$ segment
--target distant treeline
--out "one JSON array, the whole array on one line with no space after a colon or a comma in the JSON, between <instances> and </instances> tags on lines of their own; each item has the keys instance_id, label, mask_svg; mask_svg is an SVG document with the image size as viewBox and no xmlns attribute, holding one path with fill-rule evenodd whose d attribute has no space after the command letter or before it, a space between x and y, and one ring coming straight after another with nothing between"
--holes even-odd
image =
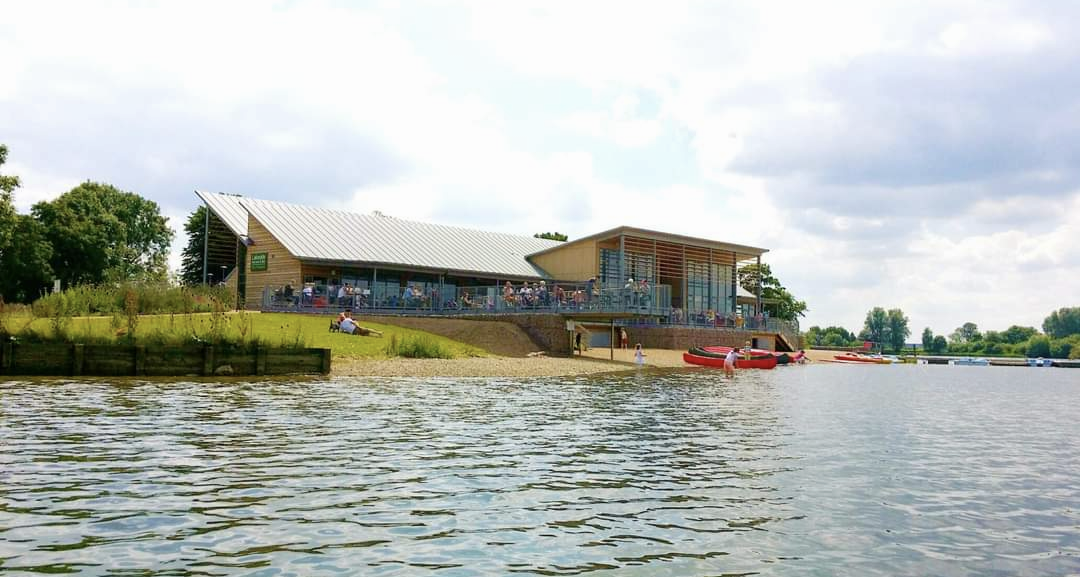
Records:
<instances>
[{"instance_id":1,"label":"distant treeline","mask_svg":"<svg viewBox=\"0 0 1080 577\"><path fill-rule=\"evenodd\" d=\"M976 323L966 322L947 336L937 335L928 327L922 331L920 353L927 354L1066 358L1080 359L1080 307L1067 307L1053 312L1044 320L1041 333L1037 328L1014 325L1003 331L980 331ZM879 308L868 313L865 327L857 334L839 326L811 327L803 334L808 347L861 347L865 341L872 341L881 348L896 351L902 350L904 340L895 339L906 332L906 318L898 308L886 312ZM900 330L891 331L889 325L889 319Z\"/></svg>"}]
</instances>

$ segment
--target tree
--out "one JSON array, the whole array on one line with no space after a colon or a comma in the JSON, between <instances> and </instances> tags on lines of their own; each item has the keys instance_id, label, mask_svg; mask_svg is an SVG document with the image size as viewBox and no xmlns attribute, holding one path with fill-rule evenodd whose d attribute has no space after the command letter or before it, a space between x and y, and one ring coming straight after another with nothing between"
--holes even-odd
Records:
<instances>
[{"instance_id":1,"label":"tree","mask_svg":"<svg viewBox=\"0 0 1080 577\"><path fill-rule=\"evenodd\" d=\"M53 248L51 263L55 273L66 285L137 279L164 279L166 274L166 260L173 233L160 213L157 204L136 194L119 190L111 185L87 181L50 202L38 202L32 209L34 217L44 226L46 235Z\"/></svg>"},{"instance_id":2,"label":"tree","mask_svg":"<svg viewBox=\"0 0 1080 577\"><path fill-rule=\"evenodd\" d=\"M864 323L864 328L860 335L863 339L878 343L885 343L888 339L887 331L889 330L889 315L882 307L875 307L867 313Z\"/></svg>"},{"instance_id":3,"label":"tree","mask_svg":"<svg viewBox=\"0 0 1080 577\"><path fill-rule=\"evenodd\" d=\"M1050 357L1050 339L1046 336L1042 335L1038 335L1029 339L1026 354L1029 357Z\"/></svg>"},{"instance_id":4,"label":"tree","mask_svg":"<svg viewBox=\"0 0 1080 577\"><path fill-rule=\"evenodd\" d=\"M922 333L921 342L922 340L922 347L924 352L928 352L932 351L933 347L934 336L932 330L927 326Z\"/></svg>"},{"instance_id":5,"label":"tree","mask_svg":"<svg viewBox=\"0 0 1080 577\"><path fill-rule=\"evenodd\" d=\"M181 267L179 280L181 284L190 285L203 284L203 268L206 234L205 226L207 207L201 206L190 214L184 226L184 230L189 242L182 251Z\"/></svg>"},{"instance_id":6,"label":"tree","mask_svg":"<svg viewBox=\"0 0 1080 577\"><path fill-rule=\"evenodd\" d=\"M13 238L18 240L0 251L0 269L3 273L0 277L0 294L6 302L31 302L39 297L49 289L53 276L49 261L53 251L46 237L44 227L30 216L16 214L14 221Z\"/></svg>"},{"instance_id":7,"label":"tree","mask_svg":"<svg viewBox=\"0 0 1080 577\"><path fill-rule=\"evenodd\" d=\"M1018 344L1024 342L1039 333L1034 327L1024 327L1013 325L1003 332L1002 335L1004 342L1011 344Z\"/></svg>"},{"instance_id":8,"label":"tree","mask_svg":"<svg viewBox=\"0 0 1080 577\"><path fill-rule=\"evenodd\" d=\"M788 320L794 320L798 317L805 316L807 309L806 302L797 300L779 281L772 273L769 265L763 263L759 266L755 263L743 267L738 270L738 282L743 289L756 295L760 283L763 306L773 317Z\"/></svg>"},{"instance_id":9,"label":"tree","mask_svg":"<svg viewBox=\"0 0 1080 577\"><path fill-rule=\"evenodd\" d=\"M837 347L852 346L856 341L856 335L841 327L833 326L827 327L823 329L817 326L811 326L804 335L806 342L813 346Z\"/></svg>"},{"instance_id":10,"label":"tree","mask_svg":"<svg viewBox=\"0 0 1080 577\"><path fill-rule=\"evenodd\" d=\"M909 319L901 309L892 309L887 312L888 318L888 325L887 342L891 345L893 350L898 352L902 350L906 344L906 340L910 335L910 330L908 326Z\"/></svg>"},{"instance_id":11,"label":"tree","mask_svg":"<svg viewBox=\"0 0 1080 577\"><path fill-rule=\"evenodd\" d=\"M51 272L48 263L51 249L38 223L28 216L18 214L14 207L14 190L20 186L19 177L0 175L0 272L0 298L9 302L29 302L38 296L50 284ZM6 146L0 144L0 167L6 162L8 151Z\"/></svg>"},{"instance_id":12,"label":"tree","mask_svg":"<svg viewBox=\"0 0 1080 577\"><path fill-rule=\"evenodd\" d=\"M1054 338L1062 338L1076 334L1080 334L1080 307L1066 307L1053 312L1044 320L1043 327L1043 332Z\"/></svg>"},{"instance_id":13,"label":"tree","mask_svg":"<svg viewBox=\"0 0 1080 577\"><path fill-rule=\"evenodd\" d=\"M564 234L557 232L546 232L542 233L538 233L534 234L535 238L545 239L558 241L562 242L566 242L568 240L568 236Z\"/></svg>"},{"instance_id":14,"label":"tree","mask_svg":"<svg viewBox=\"0 0 1080 577\"><path fill-rule=\"evenodd\" d=\"M978 341L982 339L982 336L976 324L971 322L968 322L957 328L950 336L950 341L954 343L969 343Z\"/></svg>"},{"instance_id":15,"label":"tree","mask_svg":"<svg viewBox=\"0 0 1080 577\"><path fill-rule=\"evenodd\" d=\"M15 189L21 185L18 176L10 176L0 175L0 258L8 248L13 237L13 232L16 226L16 214L13 195ZM0 144L0 168L6 162L8 151L6 145Z\"/></svg>"},{"instance_id":16,"label":"tree","mask_svg":"<svg viewBox=\"0 0 1080 577\"><path fill-rule=\"evenodd\" d=\"M946 351L948 347L948 343L945 337L941 335L934 336L932 349L934 353L941 353Z\"/></svg>"}]
</instances>

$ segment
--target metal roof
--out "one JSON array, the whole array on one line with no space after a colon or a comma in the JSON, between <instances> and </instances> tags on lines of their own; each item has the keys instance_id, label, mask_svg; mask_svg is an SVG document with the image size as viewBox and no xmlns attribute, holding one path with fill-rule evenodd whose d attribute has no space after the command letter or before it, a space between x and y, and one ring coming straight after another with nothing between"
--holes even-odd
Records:
<instances>
[{"instance_id":1,"label":"metal roof","mask_svg":"<svg viewBox=\"0 0 1080 577\"><path fill-rule=\"evenodd\" d=\"M243 237L247 235L247 228L248 216L247 212L240 204L242 197L237 195L207 192L195 190L196 194L226 225L236 236Z\"/></svg>"},{"instance_id":2,"label":"metal roof","mask_svg":"<svg viewBox=\"0 0 1080 577\"><path fill-rule=\"evenodd\" d=\"M333 262L358 262L501 277L538 279L547 277L546 273L526 260L526 255L561 244L557 241L410 221L379 215L367 215L309 207L281 202L233 197L242 208L261 224L297 258ZM228 205L233 201L218 199L217 206Z\"/></svg>"}]
</instances>

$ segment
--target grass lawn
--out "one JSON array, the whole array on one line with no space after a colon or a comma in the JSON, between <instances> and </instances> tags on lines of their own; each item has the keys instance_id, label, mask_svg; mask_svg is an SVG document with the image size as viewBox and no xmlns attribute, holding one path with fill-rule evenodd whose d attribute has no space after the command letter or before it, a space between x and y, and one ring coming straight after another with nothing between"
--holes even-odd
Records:
<instances>
[{"instance_id":1,"label":"grass lawn","mask_svg":"<svg viewBox=\"0 0 1080 577\"><path fill-rule=\"evenodd\" d=\"M385 346L394 336L402 340L424 338L447 349L453 357L488 356L484 350L426 332L389 325L384 325L363 320L362 326L384 332L384 338L355 336L328 331L331 316L284 313L231 313L224 316L223 331L235 340L243 333L247 339L257 338L269 346L298 344L302 346L332 349L334 358L348 359L367 358L385 358ZM212 315L208 313L140 316L135 332L136 340L162 334L179 335L182 339L195 334L205 339L212 329ZM79 317L65 321L73 342L88 337L98 341L127 333L126 317ZM26 326L42 335L51 335L53 331L51 319L36 319L32 321L26 317L16 317L7 320L9 330L19 330Z\"/></svg>"}]
</instances>

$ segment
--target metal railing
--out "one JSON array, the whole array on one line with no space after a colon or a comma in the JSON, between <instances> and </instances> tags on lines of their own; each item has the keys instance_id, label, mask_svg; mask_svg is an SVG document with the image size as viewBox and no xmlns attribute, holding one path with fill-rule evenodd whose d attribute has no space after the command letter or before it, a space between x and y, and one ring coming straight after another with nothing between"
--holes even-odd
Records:
<instances>
[{"instance_id":1,"label":"metal railing","mask_svg":"<svg viewBox=\"0 0 1080 577\"><path fill-rule=\"evenodd\" d=\"M688 314L678 309L672 309L668 315L655 318L635 319L626 323L627 326L652 327L665 326L712 329L732 331L755 331L781 334L788 343L795 347L799 346L799 339L800 331L798 322L766 317L743 317L731 314L721 315L711 314L707 311L692 312Z\"/></svg>"},{"instance_id":2,"label":"metal railing","mask_svg":"<svg viewBox=\"0 0 1080 577\"><path fill-rule=\"evenodd\" d=\"M431 284L426 286L360 288L352 291L334 285L308 284L298 287L266 287L263 292L261 306L262 311L328 313L349 310L361 314L437 315L441 316L495 314L556 314L595 313L629 315L636 317L619 323L626 326L677 326L737 331L761 331L781 334L793 346L798 346L800 333L798 322L759 316L745 318L732 313L716 314L709 311L685 311L671 305L671 287L667 285L627 288L571 283L460 286Z\"/></svg>"},{"instance_id":3,"label":"metal railing","mask_svg":"<svg viewBox=\"0 0 1080 577\"><path fill-rule=\"evenodd\" d=\"M667 315L671 309L671 287L666 285L625 287L618 288L574 283L520 284L459 287L451 285L436 285L396 288L383 287L363 288L349 291L333 285L308 284L298 288L286 287L266 287L262 293L261 310L268 311L334 312L349 309L355 312L428 315L444 315L587 312L652 316Z\"/></svg>"}]
</instances>

